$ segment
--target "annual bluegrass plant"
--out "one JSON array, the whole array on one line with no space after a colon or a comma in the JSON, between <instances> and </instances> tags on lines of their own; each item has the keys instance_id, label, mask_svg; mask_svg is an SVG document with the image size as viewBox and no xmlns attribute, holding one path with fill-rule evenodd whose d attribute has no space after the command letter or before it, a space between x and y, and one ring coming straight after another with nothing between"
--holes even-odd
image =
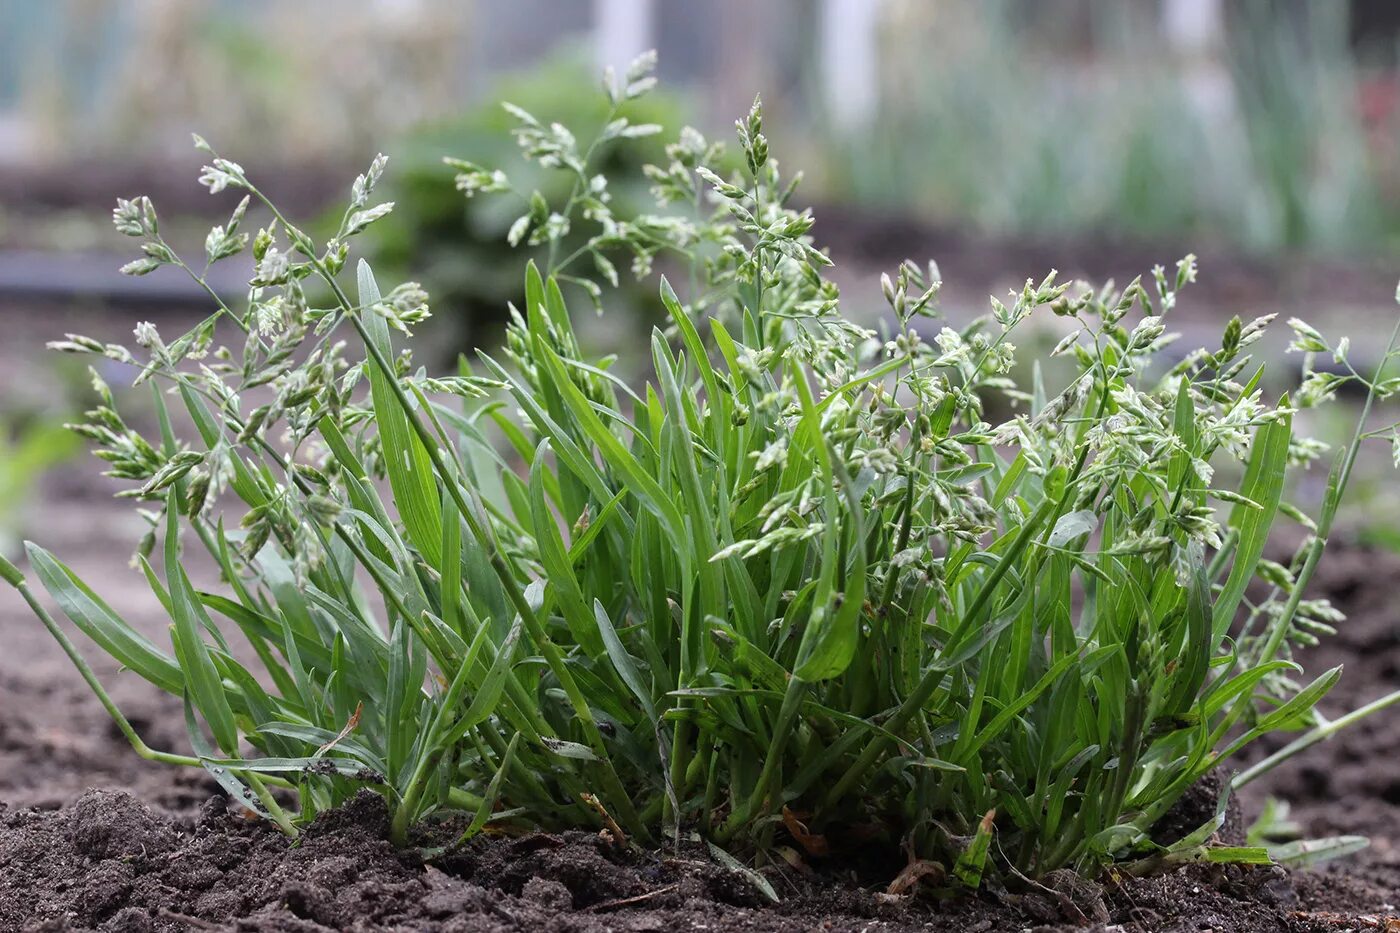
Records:
<instances>
[{"instance_id":1,"label":"annual bluegrass plant","mask_svg":"<svg viewBox=\"0 0 1400 933\"><path fill-rule=\"evenodd\" d=\"M50 552L30 544L30 572L74 625L126 668L184 700L193 754L153 751L138 737L14 565L0 564L145 758L204 768L239 800L288 831L367 786L389 802L397 842L431 815L466 813L468 837L487 826L599 827L617 838L655 842L695 833L721 852L760 853L790 840L815 855L858 839L902 843L950 887L1126 860L1139 867L1192 859L1263 860L1265 848L1213 846L1218 818L1164 849L1152 827L1195 782L1264 734L1318 724L1314 709L1341 671L1305 677L1288 654L1338 621L1326 603L1305 598L1365 429L1338 455L1321 516L1312 521L1283 501L1286 472L1323 452L1294 433L1293 412L1356 380L1374 400L1397 386L1357 374L1310 373L1297 395L1270 404L1248 351L1272 319L1228 323L1219 346L1167 358L1166 318L1197 270L1192 258L1121 288L1034 282L961 330L938 322L939 272L907 264L882 282L892 324L883 336L844 317L809 228L768 150L758 105L738 126L740 170L722 178L706 168L721 151L689 128L649 172L661 208L624 224L608 212L608 180L589 171L599 149L657 129L627 123L626 104L651 84L646 59L608 89L615 113L593 143L513 109L524 155L573 179L564 203L526 194L512 240L539 246L545 266L525 265L525 307L513 310L503 353L434 377L413 365L402 338L427 316L424 294L410 282L384 292L364 262L348 274L351 239L393 206L372 201L384 160L356 180L338 235L318 245L272 205L239 165L212 154L201 181L249 195L205 243L209 264L251 250L256 264L246 304L226 305L173 341L140 324L136 351L71 335L58 348L131 362L158 389L159 435L147 439L125 421L100 380L99 404L77 428L145 505L151 529L135 558L172 620L168 649L138 633ZM568 304L602 300L619 275L604 251L624 248L643 278L658 254L687 277L684 296L660 280L669 328L648 335L654 379L638 386L579 350ZM204 279L163 240L149 200L119 201L116 227L143 244L133 274L175 264ZM1069 333L1024 387L1012 380L1015 332L1043 316L1063 318ZM1264 558L1269 531L1281 516L1304 525L1308 540L1287 565ZM512 197L505 173L455 161L462 191ZM1302 322L1291 322L1304 357L1348 355ZM196 589L186 568L211 561L223 576L217 591ZM272 216L254 237L243 230L250 199ZM554 246L576 225L592 233L568 256Z\"/></svg>"}]
</instances>

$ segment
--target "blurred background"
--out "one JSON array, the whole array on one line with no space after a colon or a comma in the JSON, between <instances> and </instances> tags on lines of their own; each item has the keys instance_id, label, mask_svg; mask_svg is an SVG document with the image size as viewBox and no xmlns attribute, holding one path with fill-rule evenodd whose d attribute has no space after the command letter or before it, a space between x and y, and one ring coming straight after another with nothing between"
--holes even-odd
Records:
<instances>
[{"instance_id":1,"label":"blurred background","mask_svg":"<svg viewBox=\"0 0 1400 933\"><path fill-rule=\"evenodd\" d=\"M340 195L346 177L381 149L396 157L396 177L419 181L422 200L400 226L463 225L464 205L435 203L429 173L448 191L437 155L511 151L495 101L504 94L571 124L596 118L595 78L606 64L622 67L643 49L659 49L664 95L655 100L658 121L721 133L761 90L776 151L808 172L805 197L829 208L824 237L837 249L878 260L927 243L982 241L998 257L1073 238L1110 252L1135 246L1162 258L1185 244L1203 254L1373 259L1393 249L1400 234L1400 86L1396 72L1400 6L1388 0L1128 0L766 0L304 0L0 0L0 246L13 251L99 250L112 245L100 211L116 193L150 192L167 213L218 216L191 177L190 130L197 129L229 156L256 165L282 198L312 212ZM13 265L8 278L47 278L47 263Z\"/></svg>"},{"instance_id":2,"label":"blurred background","mask_svg":"<svg viewBox=\"0 0 1400 933\"><path fill-rule=\"evenodd\" d=\"M313 169L358 166L378 149L407 146L429 127L469 121L521 75L573 71L576 81L545 82L538 92L587 117L587 90L604 65L625 66L640 50L657 48L675 116L708 130L725 127L762 90L787 156L809 168L813 198L860 203L978 232L1203 237L1251 251L1385 249L1400 231L1396 61L1400 11L1390 0L1127 0L765 0L303 0L3 0L0 4L0 156L8 211L77 200L112 177L158 179L165 167L189 161L190 127L227 148L306 176L308 202L326 194Z\"/></svg>"},{"instance_id":3,"label":"blurred background","mask_svg":"<svg viewBox=\"0 0 1400 933\"><path fill-rule=\"evenodd\" d=\"M57 425L89 401L84 371L41 347L66 331L124 339L137 319L179 323L205 311L203 297L173 269L136 279L117 275L128 245L108 223L114 197L150 193L161 212L163 234L197 252L209 225L227 217L232 192L213 198L195 180L204 157L189 145L193 129L250 170L271 195L309 228L338 212L350 181L379 150L392 156L386 183L398 209L366 237L377 269L426 284L449 352L493 342L505 304L519 290L523 252L503 243L516 206L459 196L441 155L516 165L502 97L588 136L605 116L598 77L652 47L660 52L661 89L638 104L633 120L663 123L669 133L611 156L619 202L646 197L640 169L684 123L726 140L756 91L764 96L768 138L787 169L807 172L799 197L817 212L816 240L830 249L852 314L879 312L878 274L907 257L940 262L951 317L984 312L988 296L1046 273L1123 281L1193 251L1201 257L1201 280L1173 314L1188 342L1213 340L1227 318L1279 311L1352 336L1355 355L1392 316L1400 225L1400 3L1378 0L481 0L0 0L0 546L9 550L34 517L39 475L77 452ZM77 468L50 473L45 520L112 490ZM627 308L654 315L653 295L637 290L608 299L622 310L591 325L604 349L636 342ZM241 294L247 274L234 263L215 268L217 287Z\"/></svg>"}]
</instances>

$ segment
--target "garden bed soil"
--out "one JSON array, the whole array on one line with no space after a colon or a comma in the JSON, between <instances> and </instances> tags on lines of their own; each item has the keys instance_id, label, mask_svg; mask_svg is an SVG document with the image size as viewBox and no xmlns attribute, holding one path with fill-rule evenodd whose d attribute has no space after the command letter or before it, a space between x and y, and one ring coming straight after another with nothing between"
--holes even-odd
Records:
<instances>
[{"instance_id":1,"label":"garden bed soil","mask_svg":"<svg viewBox=\"0 0 1400 933\"><path fill-rule=\"evenodd\" d=\"M994 931L1029 928L1055 930L1118 922L1158 929L1265 931L1330 929L1330 919L1310 914L1282 869L1199 869L1099 886L1064 873L1035 890L947 902L893 897L854 883L830 868L808 877L784 871L771 878L785 900L771 907L745 879L692 852L637 852L598 835L575 833L483 838L430 865L388 843L388 815L381 799L368 793L320 819L295 846L265 826L251 823L213 798L194 816L179 819L154 810L126 791L92 790L61 811L20 810L0 815L0 925L3 929L137 931L223 929L245 931L404 930L747 931L850 930Z\"/></svg>"}]
</instances>

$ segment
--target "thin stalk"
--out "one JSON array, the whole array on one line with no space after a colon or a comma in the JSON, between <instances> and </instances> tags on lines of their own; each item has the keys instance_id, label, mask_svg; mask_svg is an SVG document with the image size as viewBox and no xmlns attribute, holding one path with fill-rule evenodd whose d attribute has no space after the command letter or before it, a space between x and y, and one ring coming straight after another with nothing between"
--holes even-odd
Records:
<instances>
[{"instance_id":1,"label":"thin stalk","mask_svg":"<svg viewBox=\"0 0 1400 933\"><path fill-rule=\"evenodd\" d=\"M712 829L714 824L714 803L718 789L720 755L716 752L710 758L701 811L701 818L707 828Z\"/></svg>"},{"instance_id":2,"label":"thin stalk","mask_svg":"<svg viewBox=\"0 0 1400 933\"><path fill-rule=\"evenodd\" d=\"M299 833L292 820L278 803L267 788L266 783L260 775L255 772L241 770L237 772L250 787L277 826L289 837L296 838Z\"/></svg>"},{"instance_id":3,"label":"thin stalk","mask_svg":"<svg viewBox=\"0 0 1400 933\"><path fill-rule=\"evenodd\" d=\"M200 758L152 749L146 744L114 702L97 676L67 635L37 599L21 574L8 561L4 561L0 575L11 582L34 614L58 643L122 734L141 758L159 763L191 767L204 767L204 762ZM239 774L249 785L280 829L289 836L296 837L298 833L290 818L271 795L266 785L290 786L287 781L270 778L265 780L253 771L239 770Z\"/></svg>"},{"instance_id":4,"label":"thin stalk","mask_svg":"<svg viewBox=\"0 0 1400 933\"><path fill-rule=\"evenodd\" d=\"M672 739L670 761L666 779L674 792L664 795L663 820L670 825L677 844L679 839L681 816L678 803L684 796L685 776L691 729L690 724L683 719L677 721L672 728ZM682 709L687 704L678 704ZM676 806L671 805L674 798Z\"/></svg>"},{"instance_id":5,"label":"thin stalk","mask_svg":"<svg viewBox=\"0 0 1400 933\"><path fill-rule=\"evenodd\" d=\"M901 506L902 516L897 539L890 556L900 553L907 547L912 531L914 508L914 472L911 466L905 473L906 493ZM892 566L888 572L880 602L877 607L877 618L883 619L894 594L899 575ZM923 434L917 418L911 434L911 449L917 450Z\"/></svg>"},{"instance_id":6,"label":"thin stalk","mask_svg":"<svg viewBox=\"0 0 1400 933\"><path fill-rule=\"evenodd\" d=\"M17 579L13 579L13 584L32 611L58 643L123 735L132 746L138 755L144 759L167 764L197 767L203 767L200 758L151 749L141 738L113 701L98 678L72 642L47 611L37 600L25 581L8 561L4 561L5 579L11 579L8 571L13 570Z\"/></svg>"},{"instance_id":7,"label":"thin stalk","mask_svg":"<svg viewBox=\"0 0 1400 933\"><path fill-rule=\"evenodd\" d=\"M776 784L783 758L782 751L788 741L808 684L793 676L788 682L763 768L751 794L742 806L734 811L719 835L719 841L724 842L733 837L736 831L757 817L766 816L772 809L777 790Z\"/></svg>"},{"instance_id":8,"label":"thin stalk","mask_svg":"<svg viewBox=\"0 0 1400 933\"><path fill-rule=\"evenodd\" d=\"M1314 728L1297 739L1238 774L1232 779L1232 788L1237 790L1265 774L1286 760L1374 713L1400 702L1400 691L1395 691L1354 710L1335 720Z\"/></svg>"},{"instance_id":9,"label":"thin stalk","mask_svg":"<svg viewBox=\"0 0 1400 933\"><path fill-rule=\"evenodd\" d=\"M1293 589L1263 647L1255 659L1256 663L1266 663L1276 655L1291 626L1304 594L1327 544L1331 528L1352 473L1368 420L1376 398L1376 386L1400 339L1400 319L1397 319L1373 379L1369 382L1366 398L1349 443L1335 469L1324 498L1323 508L1303 565L1296 578ZM1222 725L1227 727L1237 722L1251 704L1241 701L1234 704Z\"/></svg>"}]
</instances>

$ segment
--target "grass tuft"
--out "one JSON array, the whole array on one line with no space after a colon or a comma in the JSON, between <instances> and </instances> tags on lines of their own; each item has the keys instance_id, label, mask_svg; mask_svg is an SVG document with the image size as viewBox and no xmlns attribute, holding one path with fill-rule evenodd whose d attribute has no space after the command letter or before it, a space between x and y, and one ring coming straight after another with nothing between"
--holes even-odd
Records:
<instances>
[{"instance_id":1,"label":"grass tuft","mask_svg":"<svg viewBox=\"0 0 1400 933\"><path fill-rule=\"evenodd\" d=\"M144 746L14 565L0 563L144 757L206 768L230 793L289 832L368 785L388 799L399 843L417 820L452 810L471 815L467 836L494 823L594 828L648 843L695 832L722 852L763 853L788 836L810 853L872 839L906 847L959 887L1127 860L1138 868L1196 860L1267 861L1266 846L1214 847L1216 819L1166 849L1152 841L1152 826L1201 777L1271 731L1309 729L1296 748L1331 734L1313 710L1340 672L1303 675L1290 649L1331 632L1336 610L1305 596L1376 400L1396 385L1351 371L1344 346L1292 321L1297 350L1335 356L1345 374L1309 375L1296 393L1270 402L1249 350L1273 317L1228 324L1219 345L1168 358L1167 318L1197 271L1193 257L1117 289L1034 280L961 330L940 321L938 270L907 263L882 281L890 323L881 334L844 317L822 253L768 150L759 103L738 125L738 165L690 128L668 148L669 164L649 167L658 213L618 222L592 166L600 150L660 129L627 123L627 104L650 87L650 60L608 86L611 115L589 145L514 108L523 155L574 180L563 204L525 193L511 242L539 247L501 351L436 377L413 365L404 337L428 316L426 297L412 282L384 291L350 244L393 206L372 201L383 158L355 181L339 232L320 244L282 215L238 165L209 153L202 182L249 195L206 244L208 264L251 250L256 266L245 302L228 304L173 341L140 324L136 350L70 338L60 348L134 363L156 390L160 436L147 438L124 421L114 394L95 377L99 403L76 428L152 511L137 560L172 619L170 649L143 637L47 550L30 545L30 571L76 628L133 673L185 700L192 756ZM668 324L648 335L653 379L640 386L580 351L569 304L604 302L624 259L645 279L659 256L687 285L657 284ZM1263 558L1273 525L1296 511L1283 500L1288 471L1322 452L1295 432L1294 411L1323 401L1345 380L1360 383L1368 398L1354 441L1337 455L1324 508L1290 563ZM116 227L142 245L133 275L171 264L204 281L160 236L155 208L145 199L118 202ZM1057 316L1067 337L1021 382L1013 334ZM453 161L467 195L516 196L505 173ZM187 549L204 551L223 573L218 593L191 584ZM556 247L575 225L594 231L570 256ZM242 230L252 203L269 218L254 236ZM280 806L275 787L295 790L296 807Z\"/></svg>"}]
</instances>

